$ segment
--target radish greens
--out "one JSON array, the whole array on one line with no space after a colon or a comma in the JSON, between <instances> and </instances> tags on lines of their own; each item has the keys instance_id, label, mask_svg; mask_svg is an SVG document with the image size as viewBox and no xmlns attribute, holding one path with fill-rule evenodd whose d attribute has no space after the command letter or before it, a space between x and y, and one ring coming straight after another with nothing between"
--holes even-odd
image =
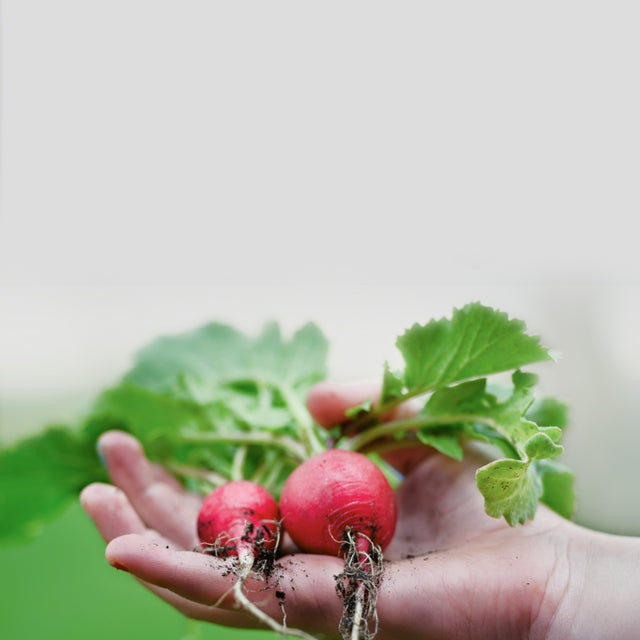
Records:
<instances>
[{"instance_id":1,"label":"radish greens","mask_svg":"<svg viewBox=\"0 0 640 640\"><path fill-rule=\"evenodd\" d=\"M396 345L404 361L404 370L394 371L385 363L381 377L381 395L377 404L368 400L348 411L343 424L329 432L316 425L306 407L306 395L313 384L326 378L327 341L318 327L309 323L285 340L277 324L269 322L256 338L221 323L211 323L178 335L158 338L138 352L132 367L117 383L103 392L77 424L51 427L0 451L0 542L26 541L38 533L43 523L58 515L87 483L107 478L94 447L98 436L109 429L127 430L141 441L149 458L163 465L190 488L204 494L227 480L245 478L261 483L278 496L287 477L306 459L331 447L373 454L392 446L430 446L455 459L463 458L467 442L476 441L498 454L477 472L477 484L490 517L503 517L511 526L533 517L540 499L567 518L573 513L573 475L556 460L564 451L560 442L567 419L567 406L553 398L535 399L536 375L522 368L554 359L537 337L527 334L523 323L489 307L474 302L454 311L451 317L414 325L398 337ZM408 399L425 398L421 411L409 419L385 421L381 418ZM507 385L496 383L492 375L511 374Z\"/></svg>"}]
</instances>

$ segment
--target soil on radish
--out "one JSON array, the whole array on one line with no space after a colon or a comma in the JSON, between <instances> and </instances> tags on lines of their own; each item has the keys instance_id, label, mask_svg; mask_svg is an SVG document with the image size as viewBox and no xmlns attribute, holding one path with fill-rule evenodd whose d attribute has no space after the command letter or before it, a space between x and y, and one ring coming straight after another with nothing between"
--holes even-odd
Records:
<instances>
[{"instance_id":1,"label":"soil on radish","mask_svg":"<svg viewBox=\"0 0 640 640\"><path fill-rule=\"evenodd\" d=\"M276 549L265 545L273 538L273 532L264 525L256 528L254 524L246 521L244 532L239 541L250 543L254 558L253 572L263 576L266 582L274 573L277 556ZM219 542L212 544L201 543L197 550L204 553L231 561L231 567L225 572L225 576L232 574L236 575L239 568L239 562L237 554L237 545L233 540L224 544ZM280 526L277 522L278 532L278 537Z\"/></svg>"}]
</instances>

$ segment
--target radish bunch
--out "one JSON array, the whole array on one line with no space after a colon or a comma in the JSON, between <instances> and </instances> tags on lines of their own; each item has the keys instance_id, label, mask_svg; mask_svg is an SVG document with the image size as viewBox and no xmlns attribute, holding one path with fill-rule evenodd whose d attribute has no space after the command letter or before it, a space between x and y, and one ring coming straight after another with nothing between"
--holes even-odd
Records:
<instances>
[{"instance_id":1,"label":"radish bunch","mask_svg":"<svg viewBox=\"0 0 640 640\"><path fill-rule=\"evenodd\" d=\"M205 548L222 557L237 557L237 580L233 588L237 603L273 629L282 633L310 639L305 632L285 628L253 605L243 592L244 583L256 565L256 560L267 558L277 549L279 522L303 552L340 556L345 560L345 570L336 578L338 592L344 605L340 629L343 638L355 639L373 637L375 630L377 593L382 574L382 551L389 543L395 530L397 509L394 492L380 469L368 458L362 454L335 449L331 449L313 456L296 468L286 480L280 498L280 509L273 497L262 487L250 481L231 481L216 489L205 498L198 519L198 535ZM264 575L266 564L257 570Z\"/></svg>"},{"instance_id":2,"label":"radish bunch","mask_svg":"<svg viewBox=\"0 0 640 640\"><path fill-rule=\"evenodd\" d=\"M0 529L0 543L27 539L44 521L57 515L79 487L105 478L104 469L90 444L104 431L120 428L138 438L149 459L165 468L189 490L205 495L218 487L203 503L198 528L203 550L218 556L239 577L233 589L236 603L282 634L285 627L266 617L245 595L247 576L275 577L279 535L284 527L303 553L334 554L344 560L344 570L337 578L337 590L345 605L340 631L349 640L370 637L376 619L375 602L381 578L382 552L393 536L397 513L392 490L375 464L362 453L377 455L397 449L428 447L456 460L463 460L468 442L495 447L498 456L477 470L475 483L484 500L484 512L513 526L533 518L540 500L568 519L574 512L573 473L555 459L563 453L562 438L568 407L554 398L535 398L536 375L522 368L554 359L552 351L540 344L539 337L527 334L525 323L475 301L453 311L452 316L413 324L396 338L401 368L392 370L385 362L381 384L371 397L330 388L311 396L312 387L327 378L328 342L318 327L310 322L285 339L276 323L266 323L258 336L249 336L228 325L213 321L179 334L158 337L137 352L134 365L116 385L102 391L78 424L52 427L11 447L0 448L0 493L9 509ZM45 505L32 479L34 467L48 480ZM504 379L496 384L489 379L496 374ZM280 498L280 506L263 488ZM287 635L311 636L290 630Z\"/></svg>"}]
</instances>

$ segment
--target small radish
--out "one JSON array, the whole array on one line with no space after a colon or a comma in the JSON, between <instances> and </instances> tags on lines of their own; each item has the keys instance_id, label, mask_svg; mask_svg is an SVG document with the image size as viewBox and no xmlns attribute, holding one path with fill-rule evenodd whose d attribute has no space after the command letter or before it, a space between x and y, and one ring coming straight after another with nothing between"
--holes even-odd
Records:
<instances>
[{"instance_id":1,"label":"small radish","mask_svg":"<svg viewBox=\"0 0 640 640\"><path fill-rule=\"evenodd\" d=\"M245 582L256 566L266 580L272 570L279 538L279 512L277 503L271 494L261 486L248 480L234 480L221 485L206 496L201 506L197 522L197 531L204 550L220 557L237 557L236 580L233 589L237 604L276 632L313 640L313 637L300 630L289 629L271 618L252 603L243 592Z\"/></svg>"},{"instance_id":2,"label":"small radish","mask_svg":"<svg viewBox=\"0 0 640 640\"><path fill-rule=\"evenodd\" d=\"M340 630L344 638L367 638L372 636L369 631L370 621L376 617L375 604L382 568L382 551L390 542L396 527L397 507L394 492L381 470L366 455L337 449L331 449L312 457L295 469L285 482L280 499L280 509L284 527L296 544L304 551L315 553L337 555L345 558L345 571L338 578L337 589L345 604Z\"/></svg>"},{"instance_id":3,"label":"small radish","mask_svg":"<svg viewBox=\"0 0 640 640\"><path fill-rule=\"evenodd\" d=\"M238 480L228 482L215 489L204 499L198 516L197 529L199 540L217 555L246 557L250 554L257 555L264 549L272 551L276 548L278 537L278 526L279 512L277 503L271 494L261 486L248 480Z\"/></svg>"}]
</instances>

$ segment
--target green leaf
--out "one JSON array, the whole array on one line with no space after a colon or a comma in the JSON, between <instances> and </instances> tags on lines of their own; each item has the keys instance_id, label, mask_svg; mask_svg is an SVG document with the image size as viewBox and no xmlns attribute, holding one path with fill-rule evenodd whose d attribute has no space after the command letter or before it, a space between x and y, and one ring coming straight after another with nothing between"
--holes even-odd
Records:
<instances>
[{"instance_id":1,"label":"green leaf","mask_svg":"<svg viewBox=\"0 0 640 640\"><path fill-rule=\"evenodd\" d=\"M492 415L496 430L502 435L508 438L513 447L518 451L520 457L526 460L556 457L563 452L563 448L558 444L561 438L562 432L556 427L540 427L535 423L525 417L534 400L530 380L522 377L517 371L513 376L514 388L512 394L508 399L498 404Z\"/></svg>"},{"instance_id":2,"label":"green leaf","mask_svg":"<svg viewBox=\"0 0 640 640\"><path fill-rule=\"evenodd\" d=\"M200 406L171 396L155 393L143 388L135 387L130 384L123 384L106 391L100 395L86 421L87 427L95 429L96 423L101 422L105 424L101 430L116 428L128 431L144 442L151 440L156 436L170 433L177 434L181 428L200 428L204 415Z\"/></svg>"},{"instance_id":3,"label":"green leaf","mask_svg":"<svg viewBox=\"0 0 640 640\"><path fill-rule=\"evenodd\" d=\"M497 432L507 438L522 458L527 458L525 446L529 439L541 433L536 424L523 417L533 400L533 393L529 386L524 387L515 387L510 397L505 401L498 404L490 414Z\"/></svg>"},{"instance_id":4,"label":"green leaf","mask_svg":"<svg viewBox=\"0 0 640 640\"><path fill-rule=\"evenodd\" d=\"M161 394L170 394L191 399L204 404L216 399L219 388L247 382L251 385L243 390L256 390L256 383L262 381L277 385L285 384L295 389L302 397L310 386L326 376L327 341L316 325L308 324L296 331L289 342L282 339L278 326L274 323L267 324L259 336L253 339L224 324L210 323L202 327L186 333L158 338L138 353L136 364L124 377L124 382Z\"/></svg>"},{"instance_id":5,"label":"green leaf","mask_svg":"<svg viewBox=\"0 0 640 640\"><path fill-rule=\"evenodd\" d=\"M547 397L535 400L527 412L526 417L540 426L554 426L562 429L566 428L568 421L568 406L564 403L554 398Z\"/></svg>"},{"instance_id":6,"label":"green leaf","mask_svg":"<svg viewBox=\"0 0 640 640\"><path fill-rule=\"evenodd\" d=\"M106 475L98 459L93 440L62 426L53 426L41 433L23 440L12 446L0 451L0 542L5 543L27 542L38 534L44 524L61 514L78 496L79 491L90 482L106 480Z\"/></svg>"},{"instance_id":7,"label":"green leaf","mask_svg":"<svg viewBox=\"0 0 640 640\"><path fill-rule=\"evenodd\" d=\"M351 419L363 413L366 413L370 411L372 407L372 398L367 398L360 404L355 406L348 409L344 412L346 417Z\"/></svg>"},{"instance_id":8,"label":"green leaf","mask_svg":"<svg viewBox=\"0 0 640 640\"><path fill-rule=\"evenodd\" d=\"M245 376L248 366L249 342L246 336L231 327L217 323L210 323L197 329L174 336L166 336L158 338L138 351L135 365L122 380L130 385L146 389L159 394L170 393L181 395L185 392L184 380L185 376L204 394L208 383L218 384L221 380L230 380ZM208 396L195 398L203 403L212 399Z\"/></svg>"},{"instance_id":9,"label":"green leaf","mask_svg":"<svg viewBox=\"0 0 640 640\"><path fill-rule=\"evenodd\" d=\"M474 302L454 311L451 319L433 320L424 326L416 324L397 339L397 346L404 358L406 366L404 379L407 388L415 393L471 378L489 375L521 367L532 363L551 359L548 350L540 345L538 337L525 334L525 325L519 320L511 319L504 313Z\"/></svg>"},{"instance_id":10,"label":"green leaf","mask_svg":"<svg viewBox=\"0 0 640 640\"><path fill-rule=\"evenodd\" d=\"M575 509L574 476L570 469L554 460L541 460L534 463L538 472L542 475L543 491L541 501L559 514L568 519L573 516Z\"/></svg>"},{"instance_id":11,"label":"green leaf","mask_svg":"<svg viewBox=\"0 0 640 640\"><path fill-rule=\"evenodd\" d=\"M328 341L317 326L313 323L309 323L295 332L289 344L285 345L286 353L280 364L282 377L295 387L306 389L317 382L322 380L327 376L326 361L328 353Z\"/></svg>"},{"instance_id":12,"label":"green leaf","mask_svg":"<svg viewBox=\"0 0 640 640\"><path fill-rule=\"evenodd\" d=\"M220 388L216 402L207 406L214 406L220 409L224 408L223 416L228 420L233 428L238 428L238 423L248 430L284 430L288 428L293 430L293 419L290 411L286 408L279 405L279 400L274 395L274 390L265 386L259 385L256 391L243 392L238 387ZM221 417L217 417L216 424Z\"/></svg>"},{"instance_id":13,"label":"green leaf","mask_svg":"<svg viewBox=\"0 0 640 640\"><path fill-rule=\"evenodd\" d=\"M488 515L498 518L504 517L509 524L513 526L535 516L537 504L543 492L542 480L535 466L523 461L508 459L501 459L488 464L477 470L476 477L476 483L485 500L485 510Z\"/></svg>"},{"instance_id":14,"label":"green leaf","mask_svg":"<svg viewBox=\"0 0 640 640\"><path fill-rule=\"evenodd\" d=\"M289 343L282 339L279 326L274 322L265 324L262 332L255 341L247 338L246 370L244 375L253 380L265 379L285 382L293 387L302 386L307 387L325 377L328 346L327 340L316 325L309 323L295 332Z\"/></svg>"},{"instance_id":15,"label":"green leaf","mask_svg":"<svg viewBox=\"0 0 640 640\"><path fill-rule=\"evenodd\" d=\"M530 376L518 370L511 376L514 385L509 396L499 402L495 396L487 392L486 378L480 378L441 388L432 393L421 413L429 418L441 418L452 421L448 428L455 436L460 422L464 423L465 439L478 440L497 445L506 456L526 460L533 459L552 458L561 454L564 450L559 444L562 433L557 427L539 427L533 422L523 417L533 402L533 393L532 388L538 377L534 375ZM447 426L437 425L438 431L441 436L445 433ZM420 440L431 430L421 429L419 433ZM457 434L454 439L459 442Z\"/></svg>"},{"instance_id":16,"label":"green leaf","mask_svg":"<svg viewBox=\"0 0 640 640\"><path fill-rule=\"evenodd\" d=\"M392 372L387 361L386 363L385 361L382 387L380 399L380 404L383 404L391 400L398 398L403 395L404 385L402 378L402 374L397 372Z\"/></svg>"},{"instance_id":17,"label":"green leaf","mask_svg":"<svg viewBox=\"0 0 640 640\"><path fill-rule=\"evenodd\" d=\"M272 447L278 448L277 434L283 431L291 438L295 433L290 412L268 405L263 408L257 406L257 397L224 389L219 399L206 405L164 394L158 394L126 383L102 393L84 424L84 430L96 435L110 429L120 429L132 433L141 441L149 458L174 470L189 467L193 470L213 470L229 479L238 447L249 447L246 465L248 473L263 462ZM257 442L251 438L262 431L268 435Z\"/></svg>"},{"instance_id":18,"label":"green leaf","mask_svg":"<svg viewBox=\"0 0 640 640\"><path fill-rule=\"evenodd\" d=\"M493 428L483 423L475 422L465 426L465 432L468 436L468 439L488 443L498 448L505 457L517 459L519 456L518 452L508 438L500 434Z\"/></svg>"},{"instance_id":19,"label":"green leaf","mask_svg":"<svg viewBox=\"0 0 640 640\"><path fill-rule=\"evenodd\" d=\"M524 445L524 450L529 460L538 460L548 458L555 458L563 453L563 447L556 444L554 442L546 433L539 432L527 440Z\"/></svg>"},{"instance_id":20,"label":"green leaf","mask_svg":"<svg viewBox=\"0 0 640 640\"><path fill-rule=\"evenodd\" d=\"M451 414L476 414L484 415L496 405L496 399L486 392L486 378L480 378L452 386L440 388L432 394L421 412L430 416L439 416Z\"/></svg>"},{"instance_id":21,"label":"green leaf","mask_svg":"<svg viewBox=\"0 0 640 640\"><path fill-rule=\"evenodd\" d=\"M430 446L447 456L457 460L462 460L463 456L463 450L460 444L456 433L446 430L438 432L437 430L420 429L417 433L417 437L422 443Z\"/></svg>"},{"instance_id":22,"label":"green leaf","mask_svg":"<svg viewBox=\"0 0 640 640\"><path fill-rule=\"evenodd\" d=\"M521 391L515 399L512 390L502 403L492 394L487 392L487 378L478 378L451 386L441 388L432 393L421 413L429 418L448 417L457 421L450 427L456 435L456 443L460 441L458 433L460 416L467 416L463 426L464 439L489 443L499 448L503 455L515 458L520 458L517 447L521 438L521 413L528 404L530 399L521 397ZM527 429L524 440L538 432L532 424L531 429ZM445 427L440 425L439 432L443 435Z\"/></svg>"},{"instance_id":23,"label":"green leaf","mask_svg":"<svg viewBox=\"0 0 640 640\"><path fill-rule=\"evenodd\" d=\"M531 388L535 386L539 378L537 374L532 373L528 372L524 372L519 369L517 369L511 376L513 384L515 388Z\"/></svg>"},{"instance_id":24,"label":"green leaf","mask_svg":"<svg viewBox=\"0 0 640 640\"><path fill-rule=\"evenodd\" d=\"M301 441L308 454L322 450L326 432L315 425L306 407L305 400L310 386L326 376L327 341L319 329L310 323L297 330L289 341L283 339L278 324L268 323L256 338L249 337L226 325L211 322L201 328L178 335L159 338L139 352L135 366L123 379L124 384L145 389L154 393L208 407L222 401L234 416L239 427L254 431L265 430L289 431L288 435Z\"/></svg>"},{"instance_id":25,"label":"green leaf","mask_svg":"<svg viewBox=\"0 0 640 640\"><path fill-rule=\"evenodd\" d=\"M563 434L562 430L558 427L552 426L538 426L539 433L544 433L556 444L560 443Z\"/></svg>"}]
</instances>

